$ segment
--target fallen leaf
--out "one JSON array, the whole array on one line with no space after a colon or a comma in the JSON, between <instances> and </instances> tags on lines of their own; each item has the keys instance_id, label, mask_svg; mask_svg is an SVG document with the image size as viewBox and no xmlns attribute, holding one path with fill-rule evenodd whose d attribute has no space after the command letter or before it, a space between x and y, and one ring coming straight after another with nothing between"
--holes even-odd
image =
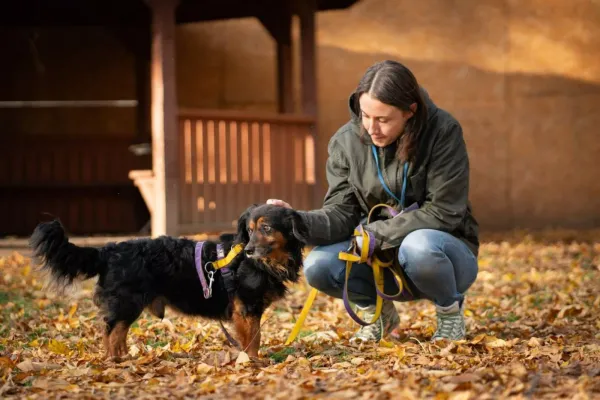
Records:
<instances>
[{"instance_id":1,"label":"fallen leaf","mask_svg":"<svg viewBox=\"0 0 600 400\"><path fill-rule=\"evenodd\" d=\"M351 364L356 365L361 365L365 360L364 358L360 357L356 357L351 360Z\"/></svg>"},{"instance_id":2,"label":"fallen leaf","mask_svg":"<svg viewBox=\"0 0 600 400\"><path fill-rule=\"evenodd\" d=\"M53 369L58 369L62 367L58 364L39 362L34 362L31 360L25 360L16 365L22 372L39 371Z\"/></svg>"},{"instance_id":3,"label":"fallen leaf","mask_svg":"<svg viewBox=\"0 0 600 400\"><path fill-rule=\"evenodd\" d=\"M69 349L66 344L57 340L53 339L51 339L48 345L48 349L53 352L58 354L67 355L68 355L70 350Z\"/></svg>"},{"instance_id":4,"label":"fallen leaf","mask_svg":"<svg viewBox=\"0 0 600 400\"><path fill-rule=\"evenodd\" d=\"M238 365L250 362L250 359L246 352L240 352L236 360L235 364Z\"/></svg>"},{"instance_id":5,"label":"fallen leaf","mask_svg":"<svg viewBox=\"0 0 600 400\"><path fill-rule=\"evenodd\" d=\"M207 364L203 363L199 363L196 368L196 372L202 375L210 373L210 372L215 370L215 368Z\"/></svg>"}]
</instances>

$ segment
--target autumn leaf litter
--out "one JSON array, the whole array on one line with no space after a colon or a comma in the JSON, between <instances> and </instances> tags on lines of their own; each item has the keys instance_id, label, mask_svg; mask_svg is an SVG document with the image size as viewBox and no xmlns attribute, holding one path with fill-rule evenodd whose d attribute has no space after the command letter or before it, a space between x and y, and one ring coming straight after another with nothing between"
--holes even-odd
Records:
<instances>
[{"instance_id":1,"label":"autumn leaf litter","mask_svg":"<svg viewBox=\"0 0 600 400\"><path fill-rule=\"evenodd\" d=\"M348 340L358 326L346 315L341 301L319 294L296 342L289 346L283 345L309 291L304 282L293 287L287 299L272 306L263 319L261 360L257 361L229 346L217 323L169 312L162 321L145 312L133 325L128 338L129 356L120 362L104 361L100 321L91 300L93 282L86 282L67 296L54 294L44 289L44 281L29 259L17 253L0 259L0 397L40 399L61 398L191 398L232 399L263 398L267 399L332 398L384 399L391 398L422 399L568 398L573 399L600 398L600 241L543 243L524 236L521 241L484 243L481 249L479 275L466 300L468 336L464 341L433 344L428 341L435 328L434 308L426 301L396 304L401 316L401 341L383 341L378 345L351 345Z\"/></svg>"}]
</instances>

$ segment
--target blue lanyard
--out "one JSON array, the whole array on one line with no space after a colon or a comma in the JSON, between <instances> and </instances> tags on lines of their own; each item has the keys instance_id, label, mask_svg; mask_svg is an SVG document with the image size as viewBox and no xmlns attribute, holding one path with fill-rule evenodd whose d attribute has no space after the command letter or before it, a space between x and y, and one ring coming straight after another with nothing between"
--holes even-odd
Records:
<instances>
[{"instance_id":1,"label":"blue lanyard","mask_svg":"<svg viewBox=\"0 0 600 400\"><path fill-rule=\"evenodd\" d=\"M372 150L375 160L377 168L378 174L379 179L385 190L385 191L397 201L398 201L402 210L404 209L406 187L408 175L408 163L404 163L403 168L403 175L402 179L403 181L402 186L401 199L394 195L394 194L388 187L385 182L379 165L379 161L377 153L377 149L376 146L372 145Z\"/></svg>"}]
</instances>

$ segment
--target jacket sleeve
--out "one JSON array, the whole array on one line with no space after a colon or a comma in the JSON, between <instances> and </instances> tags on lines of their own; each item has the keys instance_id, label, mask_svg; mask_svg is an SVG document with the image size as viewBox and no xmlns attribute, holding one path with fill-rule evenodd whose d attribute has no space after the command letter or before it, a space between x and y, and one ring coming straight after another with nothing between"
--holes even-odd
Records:
<instances>
[{"instance_id":1,"label":"jacket sleeve","mask_svg":"<svg viewBox=\"0 0 600 400\"><path fill-rule=\"evenodd\" d=\"M450 232L454 231L461 223L467 210L468 204L469 178L469 161L465 143L460 125L454 123L447 128L444 133L439 136L432 147L432 152L426 176L426 196L424 204L421 204L419 209L398 215L392 219L376 221L363 227L375 236L378 247L383 250L400 246L401 242L410 232L420 229L432 229Z\"/></svg>"},{"instance_id":2,"label":"jacket sleeve","mask_svg":"<svg viewBox=\"0 0 600 400\"><path fill-rule=\"evenodd\" d=\"M328 157L326 165L326 176L328 184L328 188L322 209L307 211L299 211L308 228L311 245L327 245L346 240L351 236L360 219L360 206L353 190L348 180L349 172L349 161L342 151L336 140L331 140L328 147Z\"/></svg>"}]
</instances>

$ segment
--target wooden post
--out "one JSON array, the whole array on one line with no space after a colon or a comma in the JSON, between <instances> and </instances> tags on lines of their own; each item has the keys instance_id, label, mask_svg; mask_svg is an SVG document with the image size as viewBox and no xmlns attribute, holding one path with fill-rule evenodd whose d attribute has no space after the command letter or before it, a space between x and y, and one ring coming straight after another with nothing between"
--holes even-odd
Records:
<instances>
[{"instance_id":1,"label":"wooden post","mask_svg":"<svg viewBox=\"0 0 600 400\"><path fill-rule=\"evenodd\" d=\"M152 152L155 198L152 219L152 236L167 235L178 235L178 205L179 200L178 173L178 159L179 147L177 119L177 108L175 60L175 13L178 0L147 0L152 9L152 53L151 74Z\"/></svg>"},{"instance_id":2,"label":"wooden post","mask_svg":"<svg viewBox=\"0 0 600 400\"><path fill-rule=\"evenodd\" d=\"M262 23L269 32L276 42L277 62L277 87L278 113L290 113L294 112L293 90L293 68L292 45L291 29L292 21L292 13L290 7L286 2L281 2L278 8L269 8L267 13L260 15L259 18Z\"/></svg>"},{"instance_id":3,"label":"wooden post","mask_svg":"<svg viewBox=\"0 0 600 400\"><path fill-rule=\"evenodd\" d=\"M320 154L322 153L319 147L317 125L318 109L317 98L316 53L315 16L317 9L316 0L297 0L296 2L300 23L301 57L301 86L302 112L313 117L315 121L313 128L313 142L315 170L319 171L318 166L322 165ZM320 185L320 174L315 172L315 180L312 198L313 206L317 208L321 207L323 195Z\"/></svg>"}]
</instances>

